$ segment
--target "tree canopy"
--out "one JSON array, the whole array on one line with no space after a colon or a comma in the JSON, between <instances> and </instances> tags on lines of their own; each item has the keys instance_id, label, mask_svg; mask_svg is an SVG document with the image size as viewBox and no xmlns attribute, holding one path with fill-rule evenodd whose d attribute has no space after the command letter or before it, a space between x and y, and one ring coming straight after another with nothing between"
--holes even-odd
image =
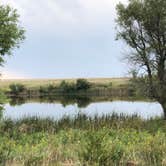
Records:
<instances>
[{"instance_id":1,"label":"tree canopy","mask_svg":"<svg viewBox=\"0 0 166 166\"><path fill-rule=\"evenodd\" d=\"M4 56L7 55L11 55L14 48L19 47L19 45L21 42L25 37L24 35L25 31L20 25L19 22L19 16L16 9L14 9L9 6L0 5L0 64L1 66L4 62Z\"/></svg>"},{"instance_id":2,"label":"tree canopy","mask_svg":"<svg viewBox=\"0 0 166 166\"><path fill-rule=\"evenodd\" d=\"M145 69L146 74L148 77L149 83L148 83L152 96L160 102L163 107L165 111L165 117L166 115L166 9L166 0L129 0L128 6L121 3L120 2L117 6L118 19L117 17L118 32L117 35L118 39L122 39L130 46L131 50L131 54L127 56L127 59L135 66L139 69Z\"/></svg>"}]
</instances>

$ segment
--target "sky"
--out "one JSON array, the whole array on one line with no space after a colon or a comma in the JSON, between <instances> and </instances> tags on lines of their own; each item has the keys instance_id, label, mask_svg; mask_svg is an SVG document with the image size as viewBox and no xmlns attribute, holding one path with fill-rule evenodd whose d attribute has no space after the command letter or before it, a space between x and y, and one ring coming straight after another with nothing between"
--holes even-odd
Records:
<instances>
[{"instance_id":1,"label":"sky","mask_svg":"<svg viewBox=\"0 0 166 166\"><path fill-rule=\"evenodd\" d=\"M115 40L116 36L115 24L116 14L115 6L120 1L127 4L127 0L51 0L40 0L36 1L32 0L1 0L0 4L7 4L17 9L20 16L20 25L26 29L26 39L20 46L20 48L13 51L13 56L7 57L3 68L0 69L3 76L3 78L65 78L110 77L122 77L127 76L128 68L126 62L122 61L124 52L126 51L126 47L124 43Z\"/></svg>"}]
</instances>

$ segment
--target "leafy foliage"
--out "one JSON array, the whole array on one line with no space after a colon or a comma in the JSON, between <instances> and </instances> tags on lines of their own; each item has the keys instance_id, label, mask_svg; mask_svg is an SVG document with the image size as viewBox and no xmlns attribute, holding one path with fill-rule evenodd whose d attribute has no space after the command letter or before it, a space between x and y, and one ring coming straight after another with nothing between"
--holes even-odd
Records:
<instances>
[{"instance_id":1,"label":"leafy foliage","mask_svg":"<svg viewBox=\"0 0 166 166\"><path fill-rule=\"evenodd\" d=\"M79 90L77 91L82 90L86 90L90 88L91 86L91 84L85 79L78 79L76 82L76 90Z\"/></svg>"},{"instance_id":2,"label":"leafy foliage","mask_svg":"<svg viewBox=\"0 0 166 166\"><path fill-rule=\"evenodd\" d=\"M163 107L165 114L166 119L166 39L166 9L165 11L166 5L166 0L130 0L128 5L124 5L121 3L117 5L117 10L118 14L117 23L118 27L119 27L117 36L119 40L120 39L124 40L131 49L131 54L126 57L132 64L135 67L140 71L145 71L145 75L149 79L147 84L150 90L151 96L157 100Z\"/></svg>"},{"instance_id":3,"label":"leafy foliage","mask_svg":"<svg viewBox=\"0 0 166 166\"><path fill-rule=\"evenodd\" d=\"M10 90L11 93L16 95L24 91L25 90L25 86L21 84L12 84L9 86Z\"/></svg>"},{"instance_id":4,"label":"leafy foliage","mask_svg":"<svg viewBox=\"0 0 166 166\"><path fill-rule=\"evenodd\" d=\"M24 35L25 31L19 24L19 15L18 15L16 10L11 8L10 6L6 6L0 5L0 64L2 65L4 61L4 57L6 54L10 55L12 50L16 47L19 47L20 42L26 37Z\"/></svg>"},{"instance_id":5,"label":"leafy foliage","mask_svg":"<svg viewBox=\"0 0 166 166\"><path fill-rule=\"evenodd\" d=\"M76 90L75 84L73 83L69 83L65 81L63 81L61 82L59 87L63 94L64 93L74 93Z\"/></svg>"},{"instance_id":6,"label":"leafy foliage","mask_svg":"<svg viewBox=\"0 0 166 166\"><path fill-rule=\"evenodd\" d=\"M69 83L65 81L63 81L61 82L59 87L63 93L75 93L81 91L85 91L89 89L90 89L91 85L87 80L83 79L78 79L77 78L76 83Z\"/></svg>"}]
</instances>

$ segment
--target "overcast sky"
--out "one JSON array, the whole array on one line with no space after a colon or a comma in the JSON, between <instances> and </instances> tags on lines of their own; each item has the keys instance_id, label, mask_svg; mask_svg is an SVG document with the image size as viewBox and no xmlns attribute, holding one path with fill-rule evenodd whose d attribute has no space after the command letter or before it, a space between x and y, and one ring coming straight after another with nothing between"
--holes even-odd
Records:
<instances>
[{"instance_id":1,"label":"overcast sky","mask_svg":"<svg viewBox=\"0 0 166 166\"><path fill-rule=\"evenodd\" d=\"M20 15L20 20L21 24L26 30L26 39L19 49L13 52L14 56L10 57L6 59L7 62L1 70L3 73L4 77L17 78L21 77L24 78L65 78L88 77L117 77L126 76L128 71L124 61L121 60L125 51L125 46L122 42L114 40L116 36L115 25L116 12L115 7L119 1L126 3L127 0L36 0L38 1L30 0L0 0L4 4L9 4L15 8L17 8Z\"/></svg>"}]
</instances>

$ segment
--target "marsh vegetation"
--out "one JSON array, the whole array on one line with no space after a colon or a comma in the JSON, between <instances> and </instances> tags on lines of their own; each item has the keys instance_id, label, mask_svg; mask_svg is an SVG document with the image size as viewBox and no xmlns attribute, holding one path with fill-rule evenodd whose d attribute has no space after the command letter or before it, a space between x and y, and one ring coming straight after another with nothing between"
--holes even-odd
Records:
<instances>
[{"instance_id":1,"label":"marsh vegetation","mask_svg":"<svg viewBox=\"0 0 166 166\"><path fill-rule=\"evenodd\" d=\"M99 118L96 117L90 118L84 115L79 115L74 119L72 119L65 117L59 121L55 121L48 119L29 118L18 121L6 120L0 122L0 140L6 143L0 145L0 162L6 165L53 165L51 164L62 165L103 165L107 166L112 165L114 166L119 165L125 166L129 163L134 163L134 165L148 166L146 165L157 166L165 165L166 160L165 156L166 150L166 125L164 120L156 119L145 121L135 116L133 117L115 116L107 116Z\"/></svg>"}]
</instances>

